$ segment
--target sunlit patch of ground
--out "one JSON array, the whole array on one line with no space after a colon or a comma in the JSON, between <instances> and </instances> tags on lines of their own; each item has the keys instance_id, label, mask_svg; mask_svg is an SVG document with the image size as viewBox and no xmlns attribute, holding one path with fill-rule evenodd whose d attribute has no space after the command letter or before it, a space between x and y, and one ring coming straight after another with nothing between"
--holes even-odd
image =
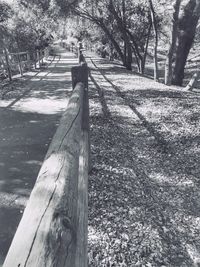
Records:
<instances>
[{"instance_id":1,"label":"sunlit patch of ground","mask_svg":"<svg viewBox=\"0 0 200 267\"><path fill-rule=\"evenodd\" d=\"M63 112L66 108L68 103L68 99L61 99L59 100L53 98L53 97L50 99L45 99L29 98L25 101L21 101L19 106L17 103L14 107L14 111L15 110L23 112L30 112L42 114L55 114Z\"/></svg>"},{"instance_id":2,"label":"sunlit patch of ground","mask_svg":"<svg viewBox=\"0 0 200 267\"><path fill-rule=\"evenodd\" d=\"M60 117L67 107L69 97L72 91L70 70L72 66L77 64L77 59L74 59L72 54L61 51L66 58L54 57L50 58L50 65L46 68L25 73L23 78L19 77L15 78L11 83L7 83L0 92L0 122L1 126L0 137L0 235L0 266L2 265L21 217L43 161L48 147L59 124Z\"/></svg>"},{"instance_id":3,"label":"sunlit patch of ground","mask_svg":"<svg viewBox=\"0 0 200 267\"><path fill-rule=\"evenodd\" d=\"M200 201L200 175L200 98L198 94L181 91L181 88L171 88L129 72L122 68L104 60L95 60L96 65L100 68L101 73L91 63L93 81L89 82L90 95L91 135L93 169L89 179L89 266L93 267L122 266L133 267L138 266L157 267L178 266L182 267L197 266L200 262Z\"/></svg>"}]
</instances>

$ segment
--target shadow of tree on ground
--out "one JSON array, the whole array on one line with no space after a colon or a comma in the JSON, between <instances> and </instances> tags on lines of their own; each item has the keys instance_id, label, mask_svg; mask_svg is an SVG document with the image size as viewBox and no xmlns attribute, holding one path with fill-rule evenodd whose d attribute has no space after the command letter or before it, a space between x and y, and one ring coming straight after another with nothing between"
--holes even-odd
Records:
<instances>
[{"instance_id":1,"label":"shadow of tree on ground","mask_svg":"<svg viewBox=\"0 0 200 267\"><path fill-rule=\"evenodd\" d=\"M100 69L99 74L97 69L91 71L95 86L90 83L91 140L92 147L93 169L89 179L89 258L90 266L178 266L182 267L197 266L200 261L200 244L199 237L200 207L199 203L200 169L200 149L199 145L200 135L200 130L198 126L200 122L200 99L198 95L177 90L155 83L151 80L139 77L135 74L120 70L118 75L115 65L112 72L112 67L104 61L97 60L96 64ZM98 97L98 87L103 88L104 94L104 104ZM101 105L106 105L111 117L106 117ZM158 144L162 145L163 139L168 149L163 153Z\"/></svg>"},{"instance_id":2,"label":"shadow of tree on ground","mask_svg":"<svg viewBox=\"0 0 200 267\"><path fill-rule=\"evenodd\" d=\"M17 85L16 89L3 97L5 98L0 101L0 122L1 126L0 137L0 147L1 151L0 156L0 265L2 264L23 213L25 206L36 180L39 171L51 140L59 124L60 118L67 106L68 100L72 90L71 85L71 66L77 62L73 55L69 55L65 56L58 62L56 67L52 65L48 70L44 70L37 76L32 79L26 80L28 77Z\"/></svg>"}]
</instances>

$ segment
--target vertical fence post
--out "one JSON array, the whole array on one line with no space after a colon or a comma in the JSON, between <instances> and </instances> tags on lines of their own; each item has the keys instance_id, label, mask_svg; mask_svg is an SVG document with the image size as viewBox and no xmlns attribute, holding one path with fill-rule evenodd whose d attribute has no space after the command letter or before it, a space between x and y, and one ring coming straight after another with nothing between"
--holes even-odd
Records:
<instances>
[{"instance_id":1,"label":"vertical fence post","mask_svg":"<svg viewBox=\"0 0 200 267\"><path fill-rule=\"evenodd\" d=\"M31 57L30 52L27 52L27 61L28 69L31 69Z\"/></svg>"},{"instance_id":2,"label":"vertical fence post","mask_svg":"<svg viewBox=\"0 0 200 267\"><path fill-rule=\"evenodd\" d=\"M42 50L42 66L44 63L44 59L43 61L44 57L44 50Z\"/></svg>"},{"instance_id":3,"label":"vertical fence post","mask_svg":"<svg viewBox=\"0 0 200 267\"><path fill-rule=\"evenodd\" d=\"M34 66L36 70L37 67L37 51L35 50L33 54L34 62Z\"/></svg>"},{"instance_id":4,"label":"vertical fence post","mask_svg":"<svg viewBox=\"0 0 200 267\"><path fill-rule=\"evenodd\" d=\"M85 59L83 55L83 47L82 42L79 42L78 47L78 56L79 64L82 64L80 63L85 62Z\"/></svg>"},{"instance_id":5,"label":"vertical fence post","mask_svg":"<svg viewBox=\"0 0 200 267\"><path fill-rule=\"evenodd\" d=\"M10 81L12 81L12 75L9 63L8 54L6 48L4 48L5 59L6 63L7 69L9 80Z\"/></svg>"},{"instance_id":6,"label":"vertical fence post","mask_svg":"<svg viewBox=\"0 0 200 267\"><path fill-rule=\"evenodd\" d=\"M45 55L43 55L47 58L49 55L49 47L46 47L45 50Z\"/></svg>"},{"instance_id":7,"label":"vertical fence post","mask_svg":"<svg viewBox=\"0 0 200 267\"><path fill-rule=\"evenodd\" d=\"M88 69L87 64L84 64L84 65L72 67L71 71L72 75L72 88L74 89L77 83L80 82L84 83L85 87L88 88Z\"/></svg>"},{"instance_id":8,"label":"vertical fence post","mask_svg":"<svg viewBox=\"0 0 200 267\"><path fill-rule=\"evenodd\" d=\"M38 48L36 51L36 63L37 65L37 61L38 59L39 69L40 67L40 50Z\"/></svg>"},{"instance_id":9,"label":"vertical fence post","mask_svg":"<svg viewBox=\"0 0 200 267\"><path fill-rule=\"evenodd\" d=\"M18 52L17 56L18 60L18 65L21 77L22 75L23 77L23 69L22 68L20 55Z\"/></svg>"}]
</instances>

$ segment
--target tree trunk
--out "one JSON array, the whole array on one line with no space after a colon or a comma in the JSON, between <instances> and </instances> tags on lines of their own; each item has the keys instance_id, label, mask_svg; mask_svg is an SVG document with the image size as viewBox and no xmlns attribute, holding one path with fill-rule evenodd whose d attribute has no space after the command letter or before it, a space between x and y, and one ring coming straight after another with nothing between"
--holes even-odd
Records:
<instances>
[{"instance_id":1,"label":"tree trunk","mask_svg":"<svg viewBox=\"0 0 200 267\"><path fill-rule=\"evenodd\" d=\"M156 20L155 11L153 5L152 0L149 0L150 9L151 17L153 28L155 41L154 42L154 80L157 81L158 79L158 62L157 55L158 39L158 35L157 24Z\"/></svg>"},{"instance_id":2,"label":"tree trunk","mask_svg":"<svg viewBox=\"0 0 200 267\"><path fill-rule=\"evenodd\" d=\"M138 72L141 73L141 68L140 59L139 59L137 54L135 50L135 48L132 44L132 49L135 56L135 58L137 66Z\"/></svg>"},{"instance_id":3,"label":"tree trunk","mask_svg":"<svg viewBox=\"0 0 200 267\"><path fill-rule=\"evenodd\" d=\"M174 5L173 22L173 24L171 36L171 43L166 57L165 70L165 84L167 85L171 85L172 79L172 63L173 55L175 50L178 33L178 18L179 14L180 6L182 0L176 0L175 4Z\"/></svg>"},{"instance_id":4,"label":"tree trunk","mask_svg":"<svg viewBox=\"0 0 200 267\"><path fill-rule=\"evenodd\" d=\"M110 41L110 51L109 60L112 61L114 60L113 45Z\"/></svg>"},{"instance_id":5,"label":"tree trunk","mask_svg":"<svg viewBox=\"0 0 200 267\"><path fill-rule=\"evenodd\" d=\"M40 50L38 48L37 53L37 54L39 69L41 67L40 56Z\"/></svg>"},{"instance_id":6,"label":"tree trunk","mask_svg":"<svg viewBox=\"0 0 200 267\"><path fill-rule=\"evenodd\" d=\"M147 52L148 48L150 35L151 31L152 23L150 23L148 31L147 39L146 41L144 53L143 58L141 62L141 74L144 74L145 65L146 61Z\"/></svg>"},{"instance_id":7,"label":"tree trunk","mask_svg":"<svg viewBox=\"0 0 200 267\"><path fill-rule=\"evenodd\" d=\"M125 40L124 43L124 61L123 65L126 66L126 61L127 47Z\"/></svg>"},{"instance_id":8,"label":"tree trunk","mask_svg":"<svg viewBox=\"0 0 200 267\"><path fill-rule=\"evenodd\" d=\"M119 55L123 63L124 63L124 57L123 52L122 52L120 47L116 41L115 40L113 36L110 32L106 26L103 22L102 20L100 21L93 21L98 25L99 25L106 34L107 35L109 39L112 43L115 49Z\"/></svg>"},{"instance_id":9,"label":"tree trunk","mask_svg":"<svg viewBox=\"0 0 200 267\"><path fill-rule=\"evenodd\" d=\"M140 52L139 49L138 45L130 31L127 28L126 30L127 34L128 34L130 39L132 43L132 49L136 58L137 66L138 66L138 70L141 74L142 73L143 63L143 57Z\"/></svg>"},{"instance_id":10,"label":"tree trunk","mask_svg":"<svg viewBox=\"0 0 200 267\"><path fill-rule=\"evenodd\" d=\"M127 62L126 67L128 70L132 70L132 50L130 42L129 42L127 46Z\"/></svg>"},{"instance_id":11,"label":"tree trunk","mask_svg":"<svg viewBox=\"0 0 200 267\"><path fill-rule=\"evenodd\" d=\"M126 27L125 12L125 4L124 0L122 3L123 15L122 19L121 16L120 18L113 4L112 0L110 0L109 6L109 10L113 15L116 20L118 26L123 36L123 37L125 44L126 52L124 55L124 62L123 60L124 65L128 70L132 70L132 50L130 40L128 35L126 31Z\"/></svg>"},{"instance_id":12,"label":"tree trunk","mask_svg":"<svg viewBox=\"0 0 200 267\"><path fill-rule=\"evenodd\" d=\"M200 0L190 0L188 4L185 6L183 14L179 20L179 30L178 45L176 53L176 58L175 65L172 82L175 85L183 86L182 85L184 77L184 70L188 55L193 44L196 29L200 15Z\"/></svg>"},{"instance_id":13,"label":"tree trunk","mask_svg":"<svg viewBox=\"0 0 200 267\"><path fill-rule=\"evenodd\" d=\"M126 50L124 54L125 54L126 60L126 64L125 66L127 70L132 70L132 50L130 41L128 35L124 31L122 32L124 37L125 42L125 46ZM122 0L122 18L123 28L126 29L126 4L125 0Z\"/></svg>"},{"instance_id":14,"label":"tree trunk","mask_svg":"<svg viewBox=\"0 0 200 267\"><path fill-rule=\"evenodd\" d=\"M121 22L123 23L123 27L126 27L126 23L125 10L125 2L126 1L122 0L122 20ZM124 62L125 62L124 66L126 66L127 62L127 47L128 49L127 45L128 46L127 42L126 38L127 40L126 36L124 36L124 34L122 35L125 37L124 40ZM110 1L110 5L112 5L112 9L114 8L113 5L112 1Z\"/></svg>"},{"instance_id":15,"label":"tree trunk","mask_svg":"<svg viewBox=\"0 0 200 267\"><path fill-rule=\"evenodd\" d=\"M124 60L123 64L126 68L128 70L132 70L132 50L130 41L128 37L125 32L123 32L124 42L125 49L124 50Z\"/></svg>"}]
</instances>

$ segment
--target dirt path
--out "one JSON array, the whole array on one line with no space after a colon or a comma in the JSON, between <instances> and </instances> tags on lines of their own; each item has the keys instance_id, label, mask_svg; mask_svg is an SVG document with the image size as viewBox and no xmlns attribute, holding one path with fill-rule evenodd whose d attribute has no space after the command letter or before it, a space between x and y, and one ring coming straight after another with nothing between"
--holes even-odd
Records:
<instances>
[{"instance_id":1,"label":"dirt path","mask_svg":"<svg viewBox=\"0 0 200 267\"><path fill-rule=\"evenodd\" d=\"M56 52L56 56L47 69L45 69L32 77L34 73L25 74L25 78L11 94L7 94L0 102L0 123L1 127L0 136L0 232L0 266L2 264L18 224L31 191L34 185L36 178L49 144L58 125L62 113L65 109L72 89L71 84L71 75L70 70L73 65L77 64L77 61L72 54L65 51L58 47L55 47Z\"/></svg>"},{"instance_id":2,"label":"dirt path","mask_svg":"<svg viewBox=\"0 0 200 267\"><path fill-rule=\"evenodd\" d=\"M199 203L200 191L200 128L200 94L183 92L178 89L168 87L128 71L118 64L114 64L102 59L94 58L90 61L88 57L89 65L91 69L89 88L90 88L91 138L93 162L93 170L89 182L89 261L91 267L122 266L132 267L139 266L155 267L174 266L179 267L199 266L200 260L200 207Z\"/></svg>"}]
</instances>

